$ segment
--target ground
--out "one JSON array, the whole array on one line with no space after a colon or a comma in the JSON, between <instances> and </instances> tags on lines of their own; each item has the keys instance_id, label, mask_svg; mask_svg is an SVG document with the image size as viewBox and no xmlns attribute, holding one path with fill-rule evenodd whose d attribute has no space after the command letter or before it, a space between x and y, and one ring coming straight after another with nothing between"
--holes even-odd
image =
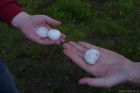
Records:
<instances>
[{"instance_id":1,"label":"ground","mask_svg":"<svg viewBox=\"0 0 140 93\"><path fill-rule=\"evenodd\" d=\"M140 0L20 0L20 6L26 11L31 14L44 14L61 21L62 25L58 28L64 33L66 34L68 40L71 40L76 42L81 41L85 41L96 45L102 47L112 50L119 53L133 61L136 62L140 61L140 38L139 40L140 34ZM85 86L78 85L77 81L81 78L89 75L82 70L77 66L72 63L67 57L65 57L62 51L63 50L61 45L57 46L44 46L38 45L28 40L21 34L19 30L5 24L1 22L0 25L0 56L5 60L15 77L21 93L98 93L96 92L105 93L118 93L122 90L127 91L132 90L130 91L135 91L139 90L138 88L126 85L121 85L111 88L107 89L99 88L93 88Z\"/></svg>"}]
</instances>

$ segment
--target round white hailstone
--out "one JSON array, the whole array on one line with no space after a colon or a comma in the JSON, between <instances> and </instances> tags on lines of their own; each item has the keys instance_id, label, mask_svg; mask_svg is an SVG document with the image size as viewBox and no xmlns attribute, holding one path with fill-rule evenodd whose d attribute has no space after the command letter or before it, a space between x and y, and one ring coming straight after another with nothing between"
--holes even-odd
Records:
<instances>
[{"instance_id":1,"label":"round white hailstone","mask_svg":"<svg viewBox=\"0 0 140 93\"><path fill-rule=\"evenodd\" d=\"M44 27L40 27L36 29L36 34L40 37L44 38L48 37L48 31L50 31L46 28Z\"/></svg>"},{"instance_id":2,"label":"round white hailstone","mask_svg":"<svg viewBox=\"0 0 140 93\"><path fill-rule=\"evenodd\" d=\"M99 51L95 49L89 49L85 54L84 58L87 63L90 64L95 64L97 61L100 55Z\"/></svg>"},{"instance_id":3,"label":"round white hailstone","mask_svg":"<svg viewBox=\"0 0 140 93\"><path fill-rule=\"evenodd\" d=\"M58 40L60 38L61 34L59 30L55 29L51 29L50 31L49 29L48 35L49 39L54 40Z\"/></svg>"}]
</instances>

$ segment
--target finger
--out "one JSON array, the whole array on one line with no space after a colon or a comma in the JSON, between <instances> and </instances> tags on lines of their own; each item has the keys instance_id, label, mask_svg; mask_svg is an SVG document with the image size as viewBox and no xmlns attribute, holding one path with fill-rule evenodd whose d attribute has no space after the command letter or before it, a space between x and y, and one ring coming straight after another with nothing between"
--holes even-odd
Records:
<instances>
[{"instance_id":1,"label":"finger","mask_svg":"<svg viewBox=\"0 0 140 93\"><path fill-rule=\"evenodd\" d=\"M79 80L79 84L83 84L88 85L94 87L98 87L109 88L113 87L113 86L121 83L125 81L122 80L122 78L116 78L116 76L111 77L113 76L105 76L107 77L95 78L84 78ZM119 75L119 77L120 77L120 76Z\"/></svg>"},{"instance_id":2,"label":"finger","mask_svg":"<svg viewBox=\"0 0 140 93\"><path fill-rule=\"evenodd\" d=\"M58 44L65 42L65 38L60 37L58 40L54 40L55 43Z\"/></svg>"},{"instance_id":3,"label":"finger","mask_svg":"<svg viewBox=\"0 0 140 93\"><path fill-rule=\"evenodd\" d=\"M93 48L98 50L100 48L98 47L93 45L85 42L78 42L78 44L84 47L89 49Z\"/></svg>"},{"instance_id":4,"label":"finger","mask_svg":"<svg viewBox=\"0 0 140 93\"><path fill-rule=\"evenodd\" d=\"M66 38L66 35L62 33L61 34L60 38Z\"/></svg>"},{"instance_id":5,"label":"finger","mask_svg":"<svg viewBox=\"0 0 140 93\"><path fill-rule=\"evenodd\" d=\"M77 50L83 52L84 53L88 50L86 48L74 42L70 41L69 44L77 49Z\"/></svg>"},{"instance_id":6,"label":"finger","mask_svg":"<svg viewBox=\"0 0 140 93\"><path fill-rule=\"evenodd\" d=\"M59 39L62 43L66 41L65 40L66 36L62 33L61 32L61 37Z\"/></svg>"},{"instance_id":7,"label":"finger","mask_svg":"<svg viewBox=\"0 0 140 93\"><path fill-rule=\"evenodd\" d=\"M108 80L107 82L104 78L84 78L79 80L79 84L86 85L88 85L92 87L100 87L107 88L111 87L108 83L107 85Z\"/></svg>"},{"instance_id":8,"label":"finger","mask_svg":"<svg viewBox=\"0 0 140 93\"><path fill-rule=\"evenodd\" d=\"M65 41L65 39L61 38L57 39L59 40L50 40L50 39L48 40L54 43L52 44L59 44Z\"/></svg>"},{"instance_id":9,"label":"finger","mask_svg":"<svg viewBox=\"0 0 140 93\"><path fill-rule=\"evenodd\" d=\"M56 43L53 41L45 38L41 38L37 36L34 36L30 39L37 43L43 45L50 45Z\"/></svg>"},{"instance_id":10,"label":"finger","mask_svg":"<svg viewBox=\"0 0 140 93\"><path fill-rule=\"evenodd\" d=\"M58 40L54 42L56 43L54 44L60 44L62 42Z\"/></svg>"},{"instance_id":11,"label":"finger","mask_svg":"<svg viewBox=\"0 0 140 93\"><path fill-rule=\"evenodd\" d=\"M65 55L71 59L74 63L81 67L81 68L89 73L91 72L91 68L90 70L91 67L85 63L83 59L81 59L78 55L67 49L64 49L63 51Z\"/></svg>"},{"instance_id":12,"label":"finger","mask_svg":"<svg viewBox=\"0 0 140 93\"><path fill-rule=\"evenodd\" d=\"M75 48L75 47L72 46L68 43L67 43L63 44L63 46L64 48L69 50L76 54L83 59L84 55L84 53L83 53Z\"/></svg>"},{"instance_id":13,"label":"finger","mask_svg":"<svg viewBox=\"0 0 140 93\"><path fill-rule=\"evenodd\" d=\"M65 41L65 39L61 38L60 39L61 43L64 43Z\"/></svg>"},{"instance_id":14,"label":"finger","mask_svg":"<svg viewBox=\"0 0 140 93\"><path fill-rule=\"evenodd\" d=\"M48 25L55 27L61 25L61 22L58 21L47 16L45 16L46 22Z\"/></svg>"},{"instance_id":15,"label":"finger","mask_svg":"<svg viewBox=\"0 0 140 93\"><path fill-rule=\"evenodd\" d=\"M59 44L65 42L65 38L62 38L65 36L61 37L57 40L52 40L48 39L49 41L49 45L50 43L53 44Z\"/></svg>"},{"instance_id":16,"label":"finger","mask_svg":"<svg viewBox=\"0 0 140 93\"><path fill-rule=\"evenodd\" d=\"M47 45L51 45L55 43L54 41L50 41L49 39L36 39L36 42L40 43L38 44Z\"/></svg>"}]
</instances>

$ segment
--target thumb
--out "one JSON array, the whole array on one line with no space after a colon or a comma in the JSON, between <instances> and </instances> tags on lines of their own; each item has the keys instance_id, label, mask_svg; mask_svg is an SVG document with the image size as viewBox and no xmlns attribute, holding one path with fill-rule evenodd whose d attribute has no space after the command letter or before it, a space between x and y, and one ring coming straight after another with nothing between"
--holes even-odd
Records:
<instances>
[{"instance_id":1,"label":"thumb","mask_svg":"<svg viewBox=\"0 0 140 93\"><path fill-rule=\"evenodd\" d=\"M88 85L92 87L100 87L107 88L111 87L111 85L107 83L109 82L107 81L103 78L90 78L86 77L88 78L83 78L79 80L79 84L84 85Z\"/></svg>"},{"instance_id":2,"label":"thumb","mask_svg":"<svg viewBox=\"0 0 140 93\"><path fill-rule=\"evenodd\" d=\"M54 19L47 16L45 16L46 24L51 25L49 26L55 27L61 25L61 22L58 21Z\"/></svg>"}]
</instances>

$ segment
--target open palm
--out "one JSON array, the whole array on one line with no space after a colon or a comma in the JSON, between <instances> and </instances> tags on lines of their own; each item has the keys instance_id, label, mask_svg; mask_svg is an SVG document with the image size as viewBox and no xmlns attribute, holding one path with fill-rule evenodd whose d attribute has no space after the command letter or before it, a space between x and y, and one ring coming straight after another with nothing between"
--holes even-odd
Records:
<instances>
[{"instance_id":1,"label":"open palm","mask_svg":"<svg viewBox=\"0 0 140 93\"><path fill-rule=\"evenodd\" d=\"M75 43L73 42L68 42L70 43L66 43L63 45L64 49L64 54L70 58L73 62L79 66L84 70L89 73L95 76L95 78L91 78L87 77L80 80L79 83L81 84L85 84L90 86L99 87L111 87L118 84L125 82L129 79L130 75L129 70L131 68L131 64L132 62L126 58L120 55L119 54L112 51L95 46L84 42ZM90 65L85 62L84 57L85 52L89 49L93 49L91 48L99 50L100 54L100 57L97 63L93 65Z\"/></svg>"}]
</instances>

